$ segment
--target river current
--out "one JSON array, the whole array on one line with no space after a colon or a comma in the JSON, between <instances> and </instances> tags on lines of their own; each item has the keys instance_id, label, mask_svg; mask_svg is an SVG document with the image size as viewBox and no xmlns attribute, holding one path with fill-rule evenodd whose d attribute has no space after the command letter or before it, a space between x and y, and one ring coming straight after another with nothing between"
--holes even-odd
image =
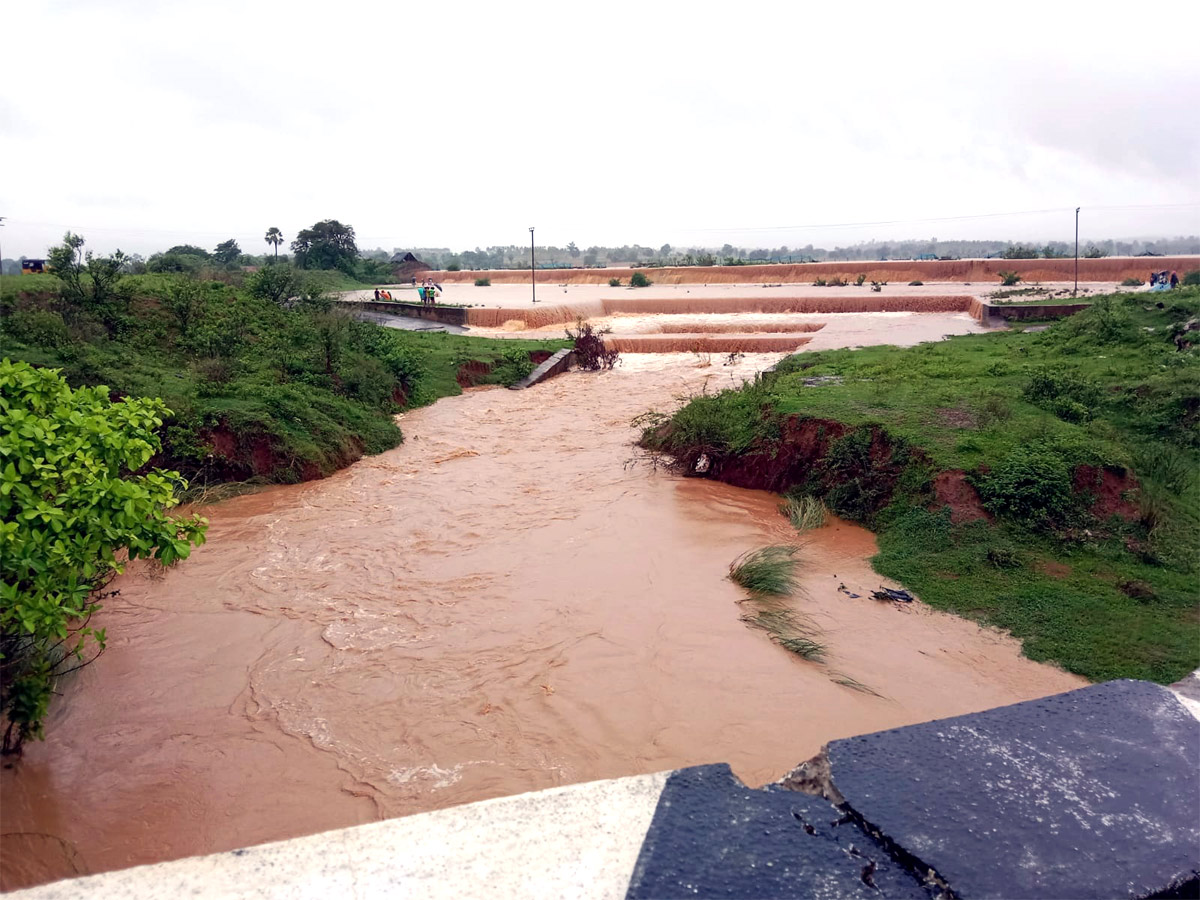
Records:
<instances>
[{"instance_id":1,"label":"river current","mask_svg":"<svg viewBox=\"0 0 1200 900\"><path fill-rule=\"evenodd\" d=\"M803 661L740 622L742 591L725 578L729 562L746 549L797 539L771 495L669 474L638 459L630 419L651 407L666 411L687 395L737 384L778 357L751 355L732 366L669 354L629 357L615 372L566 374L529 390L478 389L401 417L406 443L315 483L273 488L208 507L210 541L170 571L132 565L98 619L110 634L109 650L65 685L47 724L47 738L0 771L3 888L208 852L563 784L725 760L750 785L776 779L834 738L1015 702L1076 687L1080 679L1021 657L1017 641L919 604L879 604L868 593L886 582L869 569L875 539L863 529L838 521L809 534L801 556L803 590L793 602L830 647L826 664ZM838 684L849 677L874 693Z\"/></svg>"}]
</instances>

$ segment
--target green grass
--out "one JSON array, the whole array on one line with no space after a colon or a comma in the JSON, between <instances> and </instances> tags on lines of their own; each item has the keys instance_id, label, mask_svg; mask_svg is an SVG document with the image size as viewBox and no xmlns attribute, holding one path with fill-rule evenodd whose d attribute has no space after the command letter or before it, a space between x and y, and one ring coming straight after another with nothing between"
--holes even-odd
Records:
<instances>
[{"instance_id":1,"label":"green grass","mask_svg":"<svg viewBox=\"0 0 1200 900\"><path fill-rule=\"evenodd\" d=\"M793 592L797 585L795 574L797 547L789 545L774 545L746 552L735 559L729 566L729 578L755 595L786 595Z\"/></svg>"},{"instance_id":2,"label":"green grass","mask_svg":"<svg viewBox=\"0 0 1200 900\"><path fill-rule=\"evenodd\" d=\"M163 453L157 463L180 471L202 493L217 483L250 479L288 482L330 473L360 456L393 448L403 439L393 414L462 392L455 377L462 365L475 361L494 370L476 380L482 383L508 382L531 364L517 357L532 350L553 351L568 345L566 341L514 341L392 329L354 321L343 308L316 299L285 307L251 297L233 284L154 274L124 278L120 297L100 306L63 300L58 279L52 276L5 277L0 285L0 356L60 369L72 386L104 384L122 395L161 397L172 412L162 427ZM234 435L234 460L211 455L214 432ZM182 287L192 291L192 311L186 325L177 302ZM251 461L270 457L269 473Z\"/></svg>"},{"instance_id":3,"label":"green grass","mask_svg":"<svg viewBox=\"0 0 1200 900\"><path fill-rule=\"evenodd\" d=\"M801 495L797 497L788 497L779 507L781 514L788 518L793 527L799 532L821 527L825 524L827 516L827 509L822 499L806 495Z\"/></svg>"},{"instance_id":4,"label":"green grass","mask_svg":"<svg viewBox=\"0 0 1200 900\"><path fill-rule=\"evenodd\" d=\"M741 616L741 621L752 627L766 631L774 642L790 652L810 661L823 661L827 647L817 639L814 629L801 620L800 616L781 599L757 596L748 601L749 610Z\"/></svg>"},{"instance_id":5,"label":"green grass","mask_svg":"<svg viewBox=\"0 0 1200 900\"><path fill-rule=\"evenodd\" d=\"M801 353L787 359L770 375L740 389L693 398L665 423L645 430L642 445L689 464L705 452L716 471L792 473L770 488L820 498L838 515L865 523L878 533L877 571L904 584L931 605L1010 631L1032 659L1052 661L1093 680L1129 677L1171 683L1200 664L1200 332L1182 332L1182 323L1200 315L1200 289L1182 288L1168 294L1100 296L1085 310L1039 333L1005 332L961 336L904 349L889 346ZM1129 520L1096 516L1091 487L1074 483L1083 464L1131 473L1137 484L1123 498L1133 507ZM934 492L935 475L948 471L963 473L995 520L953 525ZM777 465L780 455L801 453L802 445L788 443L808 419L809 457L787 468Z\"/></svg>"}]
</instances>

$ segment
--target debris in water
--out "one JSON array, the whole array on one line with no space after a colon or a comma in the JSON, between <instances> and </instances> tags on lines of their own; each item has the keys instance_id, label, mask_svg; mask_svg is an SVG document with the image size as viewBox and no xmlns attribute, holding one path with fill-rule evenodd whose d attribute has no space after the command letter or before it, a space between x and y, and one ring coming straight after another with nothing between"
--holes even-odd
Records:
<instances>
[{"instance_id":1,"label":"debris in water","mask_svg":"<svg viewBox=\"0 0 1200 900\"><path fill-rule=\"evenodd\" d=\"M861 595L852 592L847 589L844 583L839 583L838 591L843 593L852 598L860 598Z\"/></svg>"},{"instance_id":2,"label":"debris in water","mask_svg":"<svg viewBox=\"0 0 1200 900\"><path fill-rule=\"evenodd\" d=\"M697 474L703 474L708 472L711 464L709 458L706 454L701 454L695 465L694 470Z\"/></svg>"},{"instance_id":3,"label":"debris in water","mask_svg":"<svg viewBox=\"0 0 1200 900\"><path fill-rule=\"evenodd\" d=\"M915 599L908 591L891 589L881 586L880 590L872 592L871 596L875 599L887 602L891 601L900 602L911 602Z\"/></svg>"}]
</instances>

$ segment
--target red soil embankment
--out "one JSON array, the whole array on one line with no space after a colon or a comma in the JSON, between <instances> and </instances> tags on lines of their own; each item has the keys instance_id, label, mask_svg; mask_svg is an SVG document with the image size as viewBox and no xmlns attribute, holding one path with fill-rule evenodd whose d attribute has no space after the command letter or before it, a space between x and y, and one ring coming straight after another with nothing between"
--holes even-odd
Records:
<instances>
[{"instance_id":1,"label":"red soil embankment","mask_svg":"<svg viewBox=\"0 0 1200 900\"><path fill-rule=\"evenodd\" d=\"M714 336L706 334L680 335L625 336L606 335L603 340L606 347L628 353L729 353L740 352L763 353L791 351L809 342L811 337L765 337L761 335L728 335Z\"/></svg>"},{"instance_id":2,"label":"red soil embankment","mask_svg":"<svg viewBox=\"0 0 1200 900\"><path fill-rule=\"evenodd\" d=\"M968 295L910 295L906 296L868 296L785 298L773 297L658 299L652 298L618 298L533 308L471 308L467 310L468 325L499 328L509 321L518 321L531 328L575 322L578 318L620 314L657 314L680 315L745 313L793 313L812 314L882 312L920 312L939 313L968 311L976 301Z\"/></svg>"},{"instance_id":3,"label":"red soil embankment","mask_svg":"<svg viewBox=\"0 0 1200 900\"><path fill-rule=\"evenodd\" d=\"M860 273L870 280L896 282L918 280L927 281L987 282L997 280L999 271L1015 271L1025 281L1071 281L1075 276L1075 258L1058 259L1008 260L1000 259L855 261L746 266L582 269L538 270L538 282L548 284L607 284L612 277L627 282L634 271L642 271L655 284L812 283L816 278L854 280ZM1200 257L1190 256L1167 257L1113 257L1098 259L1080 259L1078 272L1080 281L1119 281L1133 277L1145 280L1150 272L1167 270L1181 273L1200 268ZM529 270L478 270L438 273L437 280L444 282L470 282L479 277L489 277L493 283L530 283Z\"/></svg>"}]
</instances>

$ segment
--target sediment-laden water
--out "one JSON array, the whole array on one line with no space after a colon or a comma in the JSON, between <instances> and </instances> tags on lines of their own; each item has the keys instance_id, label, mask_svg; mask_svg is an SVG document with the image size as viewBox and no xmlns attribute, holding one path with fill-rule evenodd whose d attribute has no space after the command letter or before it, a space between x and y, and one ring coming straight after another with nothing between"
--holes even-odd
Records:
<instances>
[{"instance_id":1,"label":"sediment-laden water","mask_svg":"<svg viewBox=\"0 0 1200 900\"><path fill-rule=\"evenodd\" d=\"M570 373L527 391L479 390L403 416L406 444L317 482L265 491L209 507L210 541L172 571L132 568L100 618L110 635L110 650L67 685L50 718L47 738L2 772L3 887L218 850L550 786L724 760L749 784L775 779L830 739L1035 697L1077 686L1079 679L1020 657L1015 641L919 605L879 604L866 596L883 582L865 563L875 547L869 532L841 522L812 533L802 555L804 594L795 601L830 646L827 665L802 661L739 622L741 591L724 577L729 561L746 549L795 538L770 495L671 475L637 460L629 420L649 408L669 409L680 396L737 384L776 357L747 357L735 366L698 367L693 356L630 357L613 373ZM871 688L879 697L836 683L847 676Z\"/></svg>"}]
</instances>

